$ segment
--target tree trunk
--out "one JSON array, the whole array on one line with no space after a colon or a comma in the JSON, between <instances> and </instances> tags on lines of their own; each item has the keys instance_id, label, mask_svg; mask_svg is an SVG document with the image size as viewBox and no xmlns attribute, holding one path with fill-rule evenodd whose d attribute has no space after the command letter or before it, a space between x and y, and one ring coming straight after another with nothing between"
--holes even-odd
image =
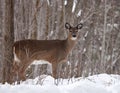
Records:
<instances>
[{"instance_id":1,"label":"tree trunk","mask_svg":"<svg viewBox=\"0 0 120 93\"><path fill-rule=\"evenodd\" d=\"M3 21L4 19L3 26L3 39L4 37L3 42L3 47L4 45L3 49L4 53L3 51L3 83L8 82L8 83L12 83L11 79L12 80L11 70L13 61L13 57L12 48L14 41L14 14L13 16L14 12L14 7L13 0L5 0L4 2L4 6Z\"/></svg>"},{"instance_id":2,"label":"tree trunk","mask_svg":"<svg viewBox=\"0 0 120 93\"><path fill-rule=\"evenodd\" d=\"M107 7L106 9L107 0L105 0L105 8L104 21L104 29L103 34L102 47L101 60L101 66L104 67L100 69L102 70L100 71L105 72L105 55L106 57L105 48L105 42L106 34L105 36L106 32L106 26L107 22L106 24L107 20Z\"/></svg>"}]
</instances>

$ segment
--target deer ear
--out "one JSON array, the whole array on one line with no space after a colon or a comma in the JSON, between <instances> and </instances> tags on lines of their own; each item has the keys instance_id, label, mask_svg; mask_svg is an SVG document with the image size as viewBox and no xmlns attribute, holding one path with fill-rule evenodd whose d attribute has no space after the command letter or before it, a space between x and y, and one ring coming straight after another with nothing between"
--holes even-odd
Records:
<instances>
[{"instance_id":1,"label":"deer ear","mask_svg":"<svg viewBox=\"0 0 120 93\"><path fill-rule=\"evenodd\" d=\"M77 29L81 29L83 26L83 24L81 23L76 26Z\"/></svg>"},{"instance_id":2,"label":"deer ear","mask_svg":"<svg viewBox=\"0 0 120 93\"><path fill-rule=\"evenodd\" d=\"M65 26L66 29L70 29L71 27L72 26L68 23L66 23Z\"/></svg>"}]
</instances>

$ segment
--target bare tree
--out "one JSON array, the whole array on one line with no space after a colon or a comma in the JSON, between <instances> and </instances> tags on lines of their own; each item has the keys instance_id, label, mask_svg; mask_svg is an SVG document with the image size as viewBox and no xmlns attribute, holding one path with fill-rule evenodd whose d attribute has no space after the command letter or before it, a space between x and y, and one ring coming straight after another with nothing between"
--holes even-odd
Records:
<instances>
[{"instance_id":1,"label":"bare tree","mask_svg":"<svg viewBox=\"0 0 120 93\"><path fill-rule=\"evenodd\" d=\"M2 35L2 21L3 21L2 17L3 13L2 8L3 10L2 6L3 8L2 1L0 0L0 73L1 75L0 80L1 83L2 79L2 66L3 68L2 63L2 38L3 40Z\"/></svg>"},{"instance_id":2,"label":"bare tree","mask_svg":"<svg viewBox=\"0 0 120 93\"><path fill-rule=\"evenodd\" d=\"M110 0L112 1L104 0L21 0L14 0L14 30L12 30L15 34L15 40L13 41L17 41L23 39L62 39L66 38L67 34L67 32L65 28L64 27L65 22L68 22L75 26L79 23L82 22L84 23L84 26L80 34L77 46L73 49L73 51L69 56L69 65L65 64L61 67L62 69L60 74L66 76L61 76L65 78L75 76L75 77L82 76L86 76L101 73L115 73L119 74L120 72L120 67L119 69L120 63L120 42L119 44L120 38L120 20L120 10L119 8L120 4L120 0ZM3 36L4 36L4 42L5 40L5 35L6 37L10 33L5 33L7 32L9 28L7 26L12 19L11 19L7 22L6 23L7 17L7 9L9 6L5 9L6 1L2 0L0 0L0 31L3 31L4 33L2 37L1 33L0 43L2 44L2 40ZM4 46L0 49L5 51ZM42 68L42 66L38 66L38 69ZM1 56L1 60L5 58ZM2 56L3 55L2 51L0 51ZM41 70L46 73L43 69ZM36 68L34 72L38 71L36 70ZM3 67L1 63L0 65L1 66ZM46 67L44 67L45 71Z\"/></svg>"},{"instance_id":3,"label":"bare tree","mask_svg":"<svg viewBox=\"0 0 120 93\"><path fill-rule=\"evenodd\" d=\"M12 83L11 79L12 81L11 70L13 61L13 57L12 48L14 41L14 16L13 18L14 14L14 9L13 5L14 7L14 3L13 1L15 0L4 0L4 15L3 13L4 17L3 15L4 20L3 25L3 39L4 37L3 42L3 47L4 45L3 50L4 50L3 55L3 83L8 82L8 83Z\"/></svg>"}]
</instances>

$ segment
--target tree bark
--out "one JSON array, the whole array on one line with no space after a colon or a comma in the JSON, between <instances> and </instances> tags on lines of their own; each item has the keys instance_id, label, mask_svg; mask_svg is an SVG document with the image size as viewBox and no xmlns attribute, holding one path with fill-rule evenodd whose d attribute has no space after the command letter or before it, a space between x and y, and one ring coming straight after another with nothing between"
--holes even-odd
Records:
<instances>
[{"instance_id":1,"label":"tree bark","mask_svg":"<svg viewBox=\"0 0 120 93\"><path fill-rule=\"evenodd\" d=\"M3 20L4 18L3 27L3 39L4 37L3 42L3 47L4 45L3 49L4 53L3 54L3 79L2 77L3 83L8 82L8 83L12 83L12 78L11 71L13 60L13 55L12 50L13 52L12 48L14 41L14 14L13 16L14 12L14 6L13 8L14 4L13 5L14 1L15 0L5 0L4 3L4 9Z\"/></svg>"}]
</instances>

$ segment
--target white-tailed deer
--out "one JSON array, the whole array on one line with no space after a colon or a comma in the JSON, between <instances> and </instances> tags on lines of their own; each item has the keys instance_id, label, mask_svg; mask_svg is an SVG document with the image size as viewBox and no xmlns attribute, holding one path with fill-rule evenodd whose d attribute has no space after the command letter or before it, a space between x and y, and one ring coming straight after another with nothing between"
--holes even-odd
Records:
<instances>
[{"instance_id":1,"label":"white-tailed deer","mask_svg":"<svg viewBox=\"0 0 120 93\"><path fill-rule=\"evenodd\" d=\"M73 27L68 23L65 24L66 29L70 30L69 31L68 37L64 40L30 40L32 39L18 41L14 43L13 49L14 57L13 71L14 75L18 75L19 80L25 80L25 72L28 66L35 60L43 60L47 61L52 64L52 69L53 77L57 79L57 68L58 64L63 62L67 62L67 58L70 52L75 45L78 38L78 33L80 28L81 29L83 26L83 24L81 23L74 27Z\"/></svg>"}]
</instances>

